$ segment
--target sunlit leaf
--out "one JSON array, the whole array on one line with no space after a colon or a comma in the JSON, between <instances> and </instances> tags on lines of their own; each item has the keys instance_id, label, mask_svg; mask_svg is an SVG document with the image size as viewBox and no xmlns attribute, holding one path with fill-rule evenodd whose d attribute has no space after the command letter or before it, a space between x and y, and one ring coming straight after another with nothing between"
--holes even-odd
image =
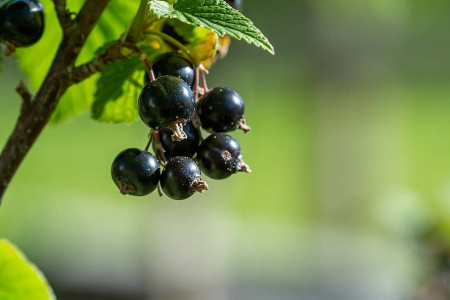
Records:
<instances>
[{"instance_id":1,"label":"sunlit leaf","mask_svg":"<svg viewBox=\"0 0 450 300\"><path fill-rule=\"evenodd\" d=\"M238 11L234 9L222 0L178 0L174 2L173 6L164 1L150 0L150 10L159 18L173 18L194 26L207 28L222 36L226 34L234 38L245 41L248 43L253 44L273 54L275 50L268 40L252 22Z\"/></svg>"},{"instance_id":2,"label":"sunlit leaf","mask_svg":"<svg viewBox=\"0 0 450 300\"><path fill-rule=\"evenodd\" d=\"M0 299L9 300L52 300L56 299L44 276L37 268L34 264L30 263L22 253L13 245L6 240L0 240Z\"/></svg>"}]
</instances>

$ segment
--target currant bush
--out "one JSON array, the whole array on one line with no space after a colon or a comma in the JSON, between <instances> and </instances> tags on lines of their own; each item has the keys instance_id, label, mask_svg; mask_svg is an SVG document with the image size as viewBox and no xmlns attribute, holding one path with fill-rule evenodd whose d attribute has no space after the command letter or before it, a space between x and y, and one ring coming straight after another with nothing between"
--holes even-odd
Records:
<instances>
[{"instance_id":1,"label":"currant bush","mask_svg":"<svg viewBox=\"0 0 450 300\"><path fill-rule=\"evenodd\" d=\"M163 193L173 200L180 200L187 199L196 192L203 192L208 189L207 183L202 180L201 172L213 179L224 179L238 172L251 172L249 166L244 162L239 143L231 135L224 133L240 129L246 132L250 130L246 123L244 116L244 102L242 98L234 89L227 87L217 87L209 90L206 83L206 68L202 65L208 61L197 62L195 65L190 62L195 60L186 49L190 43L175 30L172 23L164 22L161 28L162 34L178 42L178 48L184 52L167 52L157 58L153 64L146 64L145 84L138 99L138 109L141 119L151 130L146 151L151 144L156 157L163 169L159 178L159 183ZM242 1L238 0L231 1L227 3L239 11L242 7ZM114 180L121 190L128 190L128 185L121 184ZM205 131L211 133L207 138L203 139L202 135ZM138 173L139 167L134 163L133 167ZM132 182L139 181L134 178L127 181ZM217 57L211 59L213 63ZM132 178L130 174L126 177Z\"/></svg>"}]
</instances>

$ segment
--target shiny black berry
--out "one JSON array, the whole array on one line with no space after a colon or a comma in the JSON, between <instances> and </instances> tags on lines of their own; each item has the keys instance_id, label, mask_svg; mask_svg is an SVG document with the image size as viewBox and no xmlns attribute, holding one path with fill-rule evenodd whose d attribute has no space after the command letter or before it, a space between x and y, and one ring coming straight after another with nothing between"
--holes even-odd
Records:
<instances>
[{"instance_id":1,"label":"shiny black berry","mask_svg":"<svg viewBox=\"0 0 450 300\"><path fill-rule=\"evenodd\" d=\"M161 187L164 193L169 197L175 200L182 200L188 198L196 192L202 193L203 191L208 189L208 185L201 178L201 171L197 164L190 158L181 156L177 156L169 160L166 164L161 174Z\"/></svg>"},{"instance_id":2,"label":"shiny black berry","mask_svg":"<svg viewBox=\"0 0 450 300\"><path fill-rule=\"evenodd\" d=\"M183 126L183 130L186 134L187 138L181 141L173 141L169 132L165 131L160 132L160 137L161 143L165 151L165 157L170 158L177 156L181 156L192 157L197 151L199 144L200 138L198 130L191 123L187 123L187 124Z\"/></svg>"},{"instance_id":3,"label":"shiny black berry","mask_svg":"<svg viewBox=\"0 0 450 300\"><path fill-rule=\"evenodd\" d=\"M174 52L170 52L164 54L158 58L155 62L152 67L156 78L161 76L168 75L176 76L185 81L189 86L193 86L194 76L194 65L187 60L184 56L179 53ZM148 83L150 81L147 73L145 76L145 83Z\"/></svg>"},{"instance_id":4,"label":"shiny black berry","mask_svg":"<svg viewBox=\"0 0 450 300\"><path fill-rule=\"evenodd\" d=\"M193 94L188 84L176 76L162 76L145 85L139 97L139 105L138 103L139 114L142 120L146 125L155 130L165 130L169 129L173 131L172 139L177 140L182 140L187 137L182 128L191 118L194 112L195 104Z\"/></svg>"},{"instance_id":5,"label":"shiny black berry","mask_svg":"<svg viewBox=\"0 0 450 300\"><path fill-rule=\"evenodd\" d=\"M214 133L204 140L201 144L197 153L197 158L202 171L209 177L216 179L223 179L228 177L231 175L240 171L245 172L251 172L251 171L248 165L244 163L240 150L240 146L236 140L228 134L222 133Z\"/></svg>"},{"instance_id":6,"label":"shiny black berry","mask_svg":"<svg viewBox=\"0 0 450 300\"><path fill-rule=\"evenodd\" d=\"M11 43L13 46L18 47L30 46L39 40L43 33L44 29L44 8L40 1L36 0L7 0L0 9L0 38Z\"/></svg>"},{"instance_id":7,"label":"shiny black berry","mask_svg":"<svg viewBox=\"0 0 450 300\"><path fill-rule=\"evenodd\" d=\"M230 6L237 10L241 10L242 8L242 0L225 0Z\"/></svg>"},{"instance_id":8,"label":"shiny black berry","mask_svg":"<svg viewBox=\"0 0 450 300\"><path fill-rule=\"evenodd\" d=\"M203 128L209 131L216 132L227 132L232 131L240 127L243 122L245 125L245 120L243 120L244 110L244 102L240 95L233 89L225 87L216 87L203 96L198 103L198 112Z\"/></svg>"},{"instance_id":9,"label":"shiny black berry","mask_svg":"<svg viewBox=\"0 0 450 300\"><path fill-rule=\"evenodd\" d=\"M112 163L111 172L112 178L122 194L126 195L143 196L152 192L157 186L160 176L160 170L159 163L155 156L148 152L134 148L130 148L123 151L118 154Z\"/></svg>"}]
</instances>

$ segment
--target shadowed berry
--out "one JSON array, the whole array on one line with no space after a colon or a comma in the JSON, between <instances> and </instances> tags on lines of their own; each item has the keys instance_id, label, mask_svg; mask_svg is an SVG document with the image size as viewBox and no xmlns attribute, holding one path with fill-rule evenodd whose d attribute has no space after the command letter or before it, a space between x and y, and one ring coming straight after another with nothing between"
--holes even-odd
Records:
<instances>
[{"instance_id":1,"label":"shadowed berry","mask_svg":"<svg viewBox=\"0 0 450 300\"><path fill-rule=\"evenodd\" d=\"M200 169L196 163L190 158L181 156L177 156L169 160L165 166L161 174L161 187L164 193L169 197L175 200L182 200L188 198L196 192L202 193L203 191L208 189L206 182L202 181Z\"/></svg>"},{"instance_id":2,"label":"shadowed berry","mask_svg":"<svg viewBox=\"0 0 450 300\"><path fill-rule=\"evenodd\" d=\"M187 123L187 124L183 126L183 130L186 134L187 138L181 141L173 141L169 132L165 131L160 131L160 137L161 143L165 150L165 154L167 158L171 158L177 156L181 156L192 157L197 151L199 144L200 138L198 130L191 123Z\"/></svg>"},{"instance_id":3,"label":"shadowed berry","mask_svg":"<svg viewBox=\"0 0 450 300\"><path fill-rule=\"evenodd\" d=\"M209 177L216 179L224 179L237 172L251 172L251 171L248 165L244 163L240 150L240 146L236 140L228 134L222 133L214 133L204 140L201 144L197 153L197 158L202 171Z\"/></svg>"},{"instance_id":4,"label":"shadowed berry","mask_svg":"<svg viewBox=\"0 0 450 300\"><path fill-rule=\"evenodd\" d=\"M152 192L157 186L160 176L160 170L159 163L155 156L148 152L134 148L130 148L123 151L117 155L112 164L111 171L112 178L122 194L126 195L143 196Z\"/></svg>"},{"instance_id":5,"label":"shadowed berry","mask_svg":"<svg viewBox=\"0 0 450 300\"><path fill-rule=\"evenodd\" d=\"M198 103L198 112L203 128L209 131L216 132L227 132L232 131L240 127L242 122L244 122L243 118L244 110L244 104L243 100L239 94L231 88L223 87L216 87L203 96Z\"/></svg>"},{"instance_id":6,"label":"shadowed berry","mask_svg":"<svg viewBox=\"0 0 450 300\"><path fill-rule=\"evenodd\" d=\"M152 67L156 78L166 75L176 76L185 81L189 86L193 86L194 76L194 65L187 60L184 56L179 53L174 52L170 52L164 54L158 58L155 62ZM147 72L145 78L145 83L148 83L150 81Z\"/></svg>"}]
</instances>

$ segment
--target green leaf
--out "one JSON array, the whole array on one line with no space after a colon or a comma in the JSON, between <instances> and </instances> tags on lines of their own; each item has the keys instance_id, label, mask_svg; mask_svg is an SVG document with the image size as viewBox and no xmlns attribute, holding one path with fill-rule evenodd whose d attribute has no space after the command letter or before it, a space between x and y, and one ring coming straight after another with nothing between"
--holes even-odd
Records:
<instances>
[{"instance_id":1,"label":"green leaf","mask_svg":"<svg viewBox=\"0 0 450 300\"><path fill-rule=\"evenodd\" d=\"M213 31L209 29L205 28L197 27L181 22L175 19L171 19L169 23L178 35L182 37L187 44L185 46L189 51L191 57L195 60L195 64L198 65L204 61L214 56L216 52L219 38L217 34Z\"/></svg>"},{"instance_id":2,"label":"green leaf","mask_svg":"<svg viewBox=\"0 0 450 300\"><path fill-rule=\"evenodd\" d=\"M248 43L253 44L266 50L274 55L274 49L266 37L262 34L260 30L253 25L252 21L247 18L238 11L229 6L224 0L178 0L172 5L164 1L150 0L150 9L159 19L164 18L172 18L177 19L185 23L200 27L205 27L213 31L222 36L226 34L239 40L242 39Z\"/></svg>"},{"instance_id":3,"label":"green leaf","mask_svg":"<svg viewBox=\"0 0 450 300\"><path fill-rule=\"evenodd\" d=\"M48 284L42 273L38 270L36 266L29 262L23 254L14 246L6 240L0 240L0 299L11 300L52 300L56 299L51 288Z\"/></svg>"},{"instance_id":4,"label":"green leaf","mask_svg":"<svg viewBox=\"0 0 450 300\"><path fill-rule=\"evenodd\" d=\"M19 66L28 78L31 85L35 91L41 85L55 55L62 37L62 33L57 18L52 0L42 0L45 10L45 30L41 39L31 47L21 48L17 49L17 56L19 59ZM126 31L128 24L135 14L139 5L139 1L111 1L102 15L98 23L90 34L84 47L77 60L77 66L94 58L95 53L100 46L106 42L119 38L122 33ZM94 94L96 90L96 81L100 76L97 74L77 85L71 86L62 97L52 117L52 122L58 122L86 110L94 102ZM85 1L73 0L67 0L69 10L73 12L78 12Z\"/></svg>"},{"instance_id":5,"label":"green leaf","mask_svg":"<svg viewBox=\"0 0 450 300\"><path fill-rule=\"evenodd\" d=\"M114 62L105 67L102 71L99 79L97 83L97 90L95 94L95 101L92 107L92 117L97 120L105 122L110 122L117 123L122 122L131 123L139 118L137 107L137 102L139 94L143 86L143 80L145 72L143 68L138 69L142 63L137 57L133 58Z\"/></svg>"},{"instance_id":6,"label":"green leaf","mask_svg":"<svg viewBox=\"0 0 450 300\"><path fill-rule=\"evenodd\" d=\"M95 100L92 106L92 117L98 121L114 123L131 123L140 118L137 109L138 97L144 85L144 78L145 72L143 64L137 56L133 56L132 58L120 60L112 63L108 65L101 71L99 80L97 82L97 90L95 93ZM148 58L150 61L160 54L162 50L153 48L147 46L143 46Z\"/></svg>"}]
</instances>

